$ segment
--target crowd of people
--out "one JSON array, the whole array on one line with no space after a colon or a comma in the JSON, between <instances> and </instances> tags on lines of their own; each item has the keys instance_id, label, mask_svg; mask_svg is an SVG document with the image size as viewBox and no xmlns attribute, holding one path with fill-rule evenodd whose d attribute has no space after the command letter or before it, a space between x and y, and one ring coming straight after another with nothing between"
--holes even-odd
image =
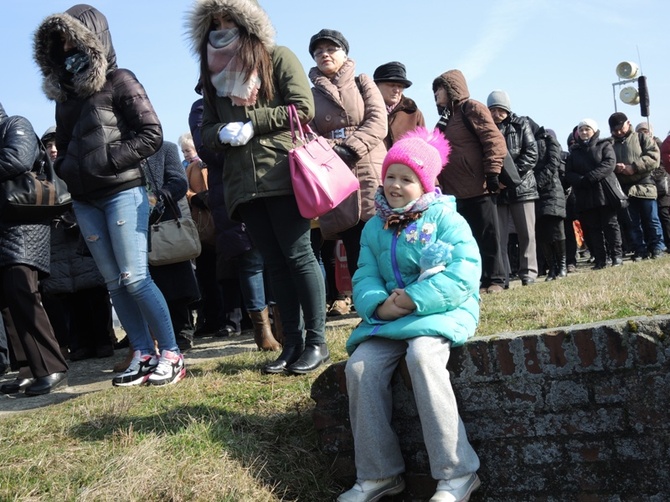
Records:
<instances>
[{"instance_id":1,"label":"crowd of people","mask_svg":"<svg viewBox=\"0 0 670 502\"><path fill-rule=\"evenodd\" d=\"M235 336L248 324L259 350L279 353L261 369L265 374L308 374L328 363L330 356L325 331L326 317L358 312L362 320L349 339L346 371L358 482L338 498L342 502L366 502L402 491L404 465L391 424L390 376L403 356L410 371L437 489L431 500L466 500L479 485L477 455L469 445L446 371L450 350L475 334L482 295L504 292L517 277L523 286L559 279L575 270L577 251L588 249L595 270L622 265L626 254L633 260L656 259L670 248L670 140L656 139L649 121L633 126L623 112L612 113L604 132L592 118L578 119L563 151L554 131L513 108L508 92L494 88L483 103L471 98L465 75L455 68L438 75L431 86L440 118L432 131L415 101L404 94L412 84L401 61L381 63L371 76L358 72L346 37L336 29L322 28L305 43L315 65L306 72L291 49L275 44L273 23L255 0L196 0L187 18L191 48L199 64L195 99L178 145L164 139L161 124L142 85L131 71L118 67L107 20L95 7L81 4L46 18L34 33L34 55L47 97L55 102L56 125L38 138L27 119L0 111L0 183L30 170L41 155L47 155L73 197L72 208L54 220L32 224L0 221L0 308L0 369L19 371L15 380L0 387L3 394L43 395L67 383L68 360L111 356L116 341L112 327L113 309L127 335L128 357L116 369L113 386L174 384L186 376L184 354L201 335ZM324 217L309 221L300 215L291 185L288 154L292 147L289 105L293 105L302 124L308 124L356 174L361 188ZM184 216L196 220L203 250L198 258L164 266L148 265L149 227L153 221ZM342 242L353 287L346 291L336 279L336 243Z\"/></svg>"}]
</instances>

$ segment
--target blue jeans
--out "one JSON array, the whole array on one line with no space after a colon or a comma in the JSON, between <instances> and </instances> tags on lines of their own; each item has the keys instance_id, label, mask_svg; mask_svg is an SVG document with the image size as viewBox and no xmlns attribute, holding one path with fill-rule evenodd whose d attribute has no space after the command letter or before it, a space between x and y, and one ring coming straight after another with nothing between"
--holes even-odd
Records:
<instances>
[{"instance_id":1,"label":"blue jeans","mask_svg":"<svg viewBox=\"0 0 670 502\"><path fill-rule=\"evenodd\" d=\"M252 202L239 205L239 212L255 245L261 253L269 274L271 289L280 313L285 340L285 346L300 346L326 343L325 336L326 301L324 280L311 246L310 233L310 221L301 217L294 196L277 196L260 198Z\"/></svg>"},{"instance_id":2,"label":"blue jeans","mask_svg":"<svg viewBox=\"0 0 670 502\"><path fill-rule=\"evenodd\" d=\"M147 243L149 206L145 187L137 187L106 197L87 202L75 200L73 206L84 239L104 279L116 312L134 350L149 354L154 352L153 334L160 350L178 351L166 301L148 272L148 248Z\"/></svg>"},{"instance_id":3,"label":"blue jeans","mask_svg":"<svg viewBox=\"0 0 670 502\"><path fill-rule=\"evenodd\" d=\"M629 201L628 213L630 218L629 237L631 241L631 245L634 249L635 253L641 257L645 257L652 252L665 250L662 229L658 215L657 200L631 197Z\"/></svg>"},{"instance_id":4,"label":"blue jeans","mask_svg":"<svg viewBox=\"0 0 670 502\"><path fill-rule=\"evenodd\" d=\"M267 304L265 289L264 272L264 262L261 253L256 247L253 247L236 257L238 268L238 272L240 289L246 310L250 312L259 312L266 308Z\"/></svg>"}]
</instances>

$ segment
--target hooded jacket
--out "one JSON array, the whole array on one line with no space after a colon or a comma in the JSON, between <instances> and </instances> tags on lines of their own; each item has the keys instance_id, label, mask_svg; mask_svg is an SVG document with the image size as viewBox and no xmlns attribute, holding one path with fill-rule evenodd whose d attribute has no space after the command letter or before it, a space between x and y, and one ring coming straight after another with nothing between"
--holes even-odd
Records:
<instances>
[{"instance_id":1,"label":"hooded jacket","mask_svg":"<svg viewBox=\"0 0 670 502\"><path fill-rule=\"evenodd\" d=\"M189 26L192 49L198 57L203 57L200 52L210 32L212 15L222 12L228 13L238 25L259 38L271 56L274 76L274 98L270 101L260 96L253 106L235 106L228 97L217 97L212 104L205 98L202 125L202 140L205 147L212 151L224 151L223 179L224 196L228 213L232 218L239 221L238 206L261 197L293 195L287 152L293 147L288 110L288 104L294 104L302 124L308 123L314 115L314 105L308 80L300 61L289 48L274 45L274 30L267 15L255 0L197 0L190 15ZM229 122L249 122L253 125L254 135L246 145L234 147L220 142L218 136L220 130Z\"/></svg>"},{"instance_id":2,"label":"hooded jacket","mask_svg":"<svg viewBox=\"0 0 670 502\"><path fill-rule=\"evenodd\" d=\"M444 116L437 125L450 143L451 151L448 164L438 176L438 180L445 193L453 195L458 199L465 199L487 195L485 176L492 174L498 175L501 171L506 151L505 140L493 120L487 107L482 103L471 99L465 78L459 70L448 70L433 81L433 91L442 86L446 91L449 103L446 110L438 110ZM473 135L464 120L462 106L467 101L466 108L469 120L478 135Z\"/></svg>"},{"instance_id":3,"label":"hooded jacket","mask_svg":"<svg viewBox=\"0 0 670 502\"><path fill-rule=\"evenodd\" d=\"M107 196L144 184L141 166L144 159L158 150L162 142L162 127L144 89L131 71L117 68L116 56L105 16L93 7L81 4L68 9L65 13L49 16L40 25L34 35L34 58L43 75L43 89L47 97L56 102L56 146L59 154L55 164L55 171L67 184L74 199L91 200ZM73 75L65 69L65 57L61 35L70 39L79 51L88 58L88 64L81 71Z\"/></svg>"},{"instance_id":4,"label":"hooded jacket","mask_svg":"<svg viewBox=\"0 0 670 502\"><path fill-rule=\"evenodd\" d=\"M26 265L38 270L42 279L49 271L49 252L50 230L48 223L40 224L22 224L3 222L0 216L0 268L15 265ZM19 116L8 116L0 103L0 183L6 180L14 178L32 169L39 155L38 139L31 124L26 118Z\"/></svg>"}]
</instances>

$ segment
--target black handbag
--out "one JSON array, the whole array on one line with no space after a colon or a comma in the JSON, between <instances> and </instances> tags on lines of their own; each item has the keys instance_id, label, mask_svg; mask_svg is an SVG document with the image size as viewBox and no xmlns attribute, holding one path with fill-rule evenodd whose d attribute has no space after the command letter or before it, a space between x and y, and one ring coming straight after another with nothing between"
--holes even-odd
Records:
<instances>
[{"instance_id":1,"label":"black handbag","mask_svg":"<svg viewBox=\"0 0 670 502\"><path fill-rule=\"evenodd\" d=\"M72 204L71 196L64 181L56 175L51 161L42 143L38 138L40 152L32 170L0 183L0 201L2 201L2 209L0 216L1 221L13 223L38 223L48 221L62 214L70 208Z\"/></svg>"},{"instance_id":2,"label":"black handbag","mask_svg":"<svg viewBox=\"0 0 670 502\"><path fill-rule=\"evenodd\" d=\"M617 178L614 174L611 174L601 180L601 184L604 194L609 206L615 209L624 209L628 207L629 203L628 197L624 192Z\"/></svg>"}]
</instances>

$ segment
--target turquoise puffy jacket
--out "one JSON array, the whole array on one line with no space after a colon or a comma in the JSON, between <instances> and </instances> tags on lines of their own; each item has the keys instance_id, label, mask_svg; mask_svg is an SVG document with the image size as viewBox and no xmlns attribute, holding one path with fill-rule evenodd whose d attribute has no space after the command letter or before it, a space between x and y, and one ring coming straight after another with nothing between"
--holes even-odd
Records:
<instances>
[{"instance_id":1,"label":"turquoise puffy jacket","mask_svg":"<svg viewBox=\"0 0 670 502\"><path fill-rule=\"evenodd\" d=\"M467 222L455 209L455 199L451 196L442 196L437 198L419 218L399 231L395 228L384 229L384 221L377 215L365 224L361 239L361 248L357 271L353 278L353 298L356 309L363 320L350 335L346 347L350 355L358 345L373 336L395 339L407 339L419 336L443 336L451 340L454 346L461 345L474 334L479 318L479 287L481 272L481 260L478 247ZM391 321L384 321L373 316L377 306L384 301L395 288L404 288L417 307L413 314ZM451 256L443 270L421 281L417 280L421 274L420 259L426 246L439 240L452 246Z\"/></svg>"}]
</instances>

